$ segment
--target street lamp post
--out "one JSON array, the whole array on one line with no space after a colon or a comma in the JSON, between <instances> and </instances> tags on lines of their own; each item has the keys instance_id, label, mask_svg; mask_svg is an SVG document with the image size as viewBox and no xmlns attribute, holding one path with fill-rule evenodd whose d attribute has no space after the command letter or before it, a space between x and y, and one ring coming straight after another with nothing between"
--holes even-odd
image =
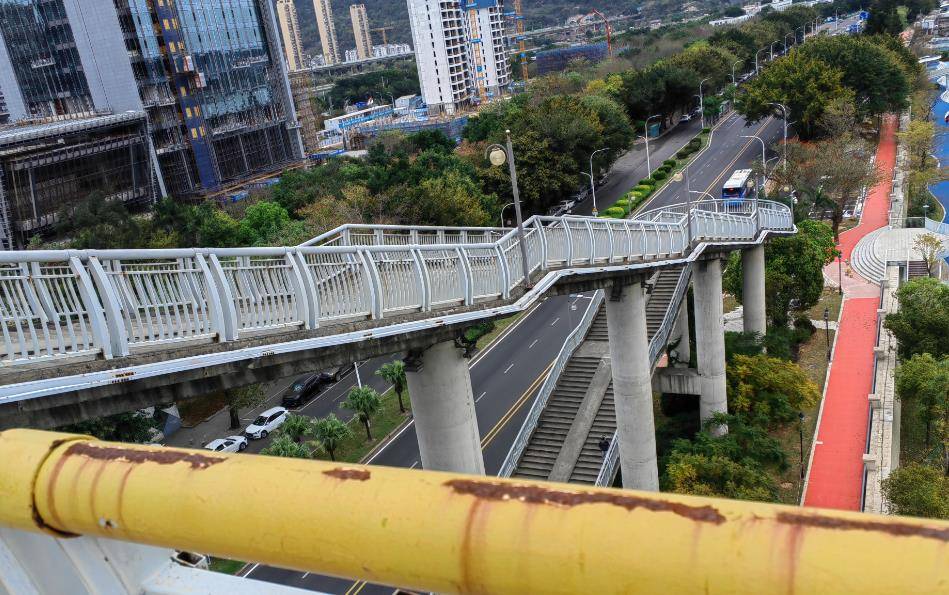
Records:
<instances>
[{"instance_id":1,"label":"street lamp post","mask_svg":"<svg viewBox=\"0 0 949 595\"><path fill-rule=\"evenodd\" d=\"M486 150L489 160L493 166L502 166L506 160L509 166L509 172L512 186L513 202L515 209L518 241L520 249L525 287L530 288L532 284L530 278L530 266L527 255L526 240L523 224L522 212L520 203L515 161L514 157L510 130L505 130L506 141L505 145L495 144L489 146Z\"/></svg>"},{"instance_id":2,"label":"street lamp post","mask_svg":"<svg viewBox=\"0 0 949 595\"><path fill-rule=\"evenodd\" d=\"M703 130L705 127L704 103L703 88L703 83L711 79L708 77L701 80L699 86L700 112L701 122Z\"/></svg>"},{"instance_id":3,"label":"street lamp post","mask_svg":"<svg viewBox=\"0 0 949 595\"><path fill-rule=\"evenodd\" d=\"M743 62L743 60L739 59L732 65L731 70L732 85L737 85L735 73L735 67L739 64Z\"/></svg>"},{"instance_id":4,"label":"street lamp post","mask_svg":"<svg viewBox=\"0 0 949 595\"><path fill-rule=\"evenodd\" d=\"M825 307L823 314L823 319L825 323L825 340L826 344L827 360L830 361L831 359L831 350L829 338L829 308Z\"/></svg>"},{"instance_id":5,"label":"street lamp post","mask_svg":"<svg viewBox=\"0 0 949 595\"><path fill-rule=\"evenodd\" d=\"M777 106L781 108L783 117L783 152L782 171L786 172L787 154L788 123L788 111L786 106L777 102L771 102L768 104Z\"/></svg>"},{"instance_id":6,"label":"street lamp post","mask_svg":"<svg viewBox=\"0 0 949 595\"><path fill-rule=\"evenodd\" d=\"M653 118L661 118L661 115L658 114L647 117L645 124L645 141L646 147L647 169L647 177L651 176L652 171L651 166L650 156L649 141L649 121Z\"/></svg>"},{"instance_id":7,"label":"street lamp post","mask_svg":"<svg viewBox=\"0 0 949 595\"><path fill-rule=\"evenodd\" d=\"M803 412L799 412L798 418L799 420L799 433L800 455L800 477L802 481L805 477L804 448L803 431L803 427L805 419L805 415Z\"/></svg>"},{"instance_id":8,"label":"street lamp post","mask_svg":"<svg viewBox=\"0 0 949 595\"><path fill-rule=\"evenodd\" d=\"M791 37L793 42L792 45L796 45L796 36L792 33L787 33L784 38L785 54L787 54L788 50L787 39L789 36Z\"/></svg>"},{"instance_id":9,"label":"street lamp post","mask_svg":"<svg viewBox=\"0 0 949 595\"><path fill-rule=\"evenodd\" d=\"M806 39L806 25L802 25L802 26L795 28L795 40L797 39L796 34L797 30L801 29L802 33L801 40L802 44Z\"/></svg>"},{"instance_id":10,"label":"street lamp post","mask_svg":"<svg viewBox=\"0 0 949 595\"><path fill-rule=\"evenodd\" d=\"M501 220L500 223L501 227L504 227L504 214L505 210L509 207L514 206L515 202L510 202L512 203L508 203L503 206L500 212L500 216Z\"/></svg>"},{"instance_id":11,"label":"street lamp post","mask_svg":"<svg viewBox=\"0 0 949 595\"><path fill-rule=\"evenodd\" d=\"M764 176L766 171L766 146L764 141L759 136L753 135L741 135L740 138L745 138L754 139L758 140L761 144L762 150L761 160L762 164L762 176ZM763 183L762 185L762 191L763 189Z\"/></svg>"},{"instance_id":12,"label":"street lamp post","mask_svg":"<svg viewBox=\"0 0 949 595\"><path fill-rule=\"evenodd\" d=\"M680 172L675 174L673 178L676 181L684 181L686 189L686 196L687 210L686 214L687 226L687 244L691 246L693 234L692 228L691 205L691 192L688 174L689 163L687 163Z\"/></svg>"},{"instance_id":13,"label":"street lamp post","mask_svg":"<svg viewBox=\"0 0 949 595\"><path fill-rule=\"evenodd\" d=\"M755 75L759 74L759 64L758 55L763 51L767 50L769 48L761 48L756 52L755 57Z\"/></svg>"},{"instance_id":14,"label":"street lamp post","mask_svg":"<svg viewBox=\"0 0 949 595\"><path fill-rule=\"evenodd\" d=\"M770 53L770 60L768 61L773 61L774 58L773 47L776 44L778 44L782 42L775 40L777 41L772 42L769 47Z\"/></svg>"},{"instance_id":15,"label":"street lamp post","mask_svg":"<svg viewBox=\"0 0 949 595\"><path fill-rule=\"evenodd\" d=\"M595 183L595 178L593 172L593 159L596 154L600 152L610 150L609 146L596 150L591 153L589 161L589 165L590 169L589 173L582 172L590 178L593 207L592 214L594 217L598 216L598 211L596 202Z\"/></svg>"}]
</instances>

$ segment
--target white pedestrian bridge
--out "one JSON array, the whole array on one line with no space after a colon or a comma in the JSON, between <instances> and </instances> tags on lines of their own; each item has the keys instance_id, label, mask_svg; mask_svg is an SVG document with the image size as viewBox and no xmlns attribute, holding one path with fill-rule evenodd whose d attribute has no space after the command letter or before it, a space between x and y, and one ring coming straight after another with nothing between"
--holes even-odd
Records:
<instances>
[{"instance_id":1,"label":"white pedestrian bridge","mask_svg":"<svg viewBox=\"0 0 949 595\"><path fill-rule=\"evenodd\" d=\"M58 251L14 251L0 253L0 315L3 319L0 358L0 405L248 360L256 362L283 354L346 345L466 324L523 310L549 289L569 278L603 279L636 271L697 260L701 253L763 242L770 234L794 232L793 216L786 205L768 201L750 201L734 207L715 200L651 210L625 220L578 217L530 217L524 225L527 266L523 267L518 229L345 225L297 247Z\"/></svg>"}]
</instances>

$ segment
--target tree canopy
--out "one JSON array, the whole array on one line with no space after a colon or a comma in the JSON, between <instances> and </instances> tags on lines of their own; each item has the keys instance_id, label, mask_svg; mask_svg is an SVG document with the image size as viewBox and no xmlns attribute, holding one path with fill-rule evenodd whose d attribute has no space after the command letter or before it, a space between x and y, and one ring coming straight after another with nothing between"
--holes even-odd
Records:
<instances>
[{"instance_id":1,"label":"tree canopy","mask_svg":"<svg viewBox=\"0 0 949 595\"><path fill-rule=\"evenodd\" d=\"M921 278L909 281L897 290L896 296L899 302L899 311L887 315L884 325L897 338L899 354L904 360L910 359L913 355L927 353L937 358L941 358L949 354L949 287L934 278Z\"/></svg>"}]
</instances>

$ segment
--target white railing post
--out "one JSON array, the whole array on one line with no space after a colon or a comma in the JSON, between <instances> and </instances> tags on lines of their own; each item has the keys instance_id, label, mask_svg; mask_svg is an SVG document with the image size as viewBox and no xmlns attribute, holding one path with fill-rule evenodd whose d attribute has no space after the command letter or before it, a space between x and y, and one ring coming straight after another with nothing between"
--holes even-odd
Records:
<instances>
[{"instance_id":1,"label":"white railing post","mask_svg":"<svg viewBox=\"0 0 949 595\"><path fill-rule=\"evenodd\" d=\"M115 355L109 331L109 326L104 314L104 308L97 296L93 283L86 269L78 257L72 256L68 260L70 269L76 277L79 295L89 321L92 332L92 343L101 350L105 359L110 359ZM119 355L124 355L120 351Z\"/></svg>"},{"instance_id":2,"label":"white railing post","mask_svg":"<svg viewBox=\"0 0 949 595\"><path fill-rule=\"evenodd\" d=\"M119 302L111 282L106 272L99 261L95 256L88 256L88 270L101 298L106 325L114 356L124 356L129 354L128 338Z\"/></svg>"},{"instance_id":3,"label":"white railing post","mask_svg":"<svg viewBox=\"0 0 949 595\"><path fill-rule=\"evenodd\" d=\"M574 245L572 228L569 227L567 219L562 217L560 221L563 227L566 240L566 266L570 268L573 264L574 256Z\"/></svg>"},{"instance_id":4,"label":"white railing post","mask_svg":"<svg viewBox=\"0 0 949 595\"><path fill-rule=\"evenodd\" d=\"M381 279L371 253L366 250L360 250L356 252L361 260L367 276L369 292L370 292L371 314L372 319L382 319L384 310L382 287Z\"/></svg>"},{"instance_id":5,"label":"white railing post","mask_svg":"<svg viewBox=\"0 0 949 595\"><path fill-rule=\"evenodd\" d=\"M502 280L502 299L508 299L510 296L510 290L511 280L510 273L503 250L499 241L495 245L494 250L499 263Z\"/></svg>"},{"instance_id":6,"label":"white railing post","mask_svg":"<svg viewBox=\"0 0 949 595\"><path fill-rule=\"evenodd\" d=\"M226 326L224 321L225 311L221 300L221 296L220 292L215 290L216 283L210 267L203 253L199 252L195 254L195 261L198 267L201 271L205 281L204 285L208 288L208 294L206 297L208 305L211 329L217 336L217 341L225 341L227 336ZM198 296L200 289L200 285L192 290L194 294Z\"/></svg>"},{"instance_id":7,"label":"white railing post","mask_svg":"<svg viewBox=\"0 0 949 595\"><path fill-rule=\"evenodd\" d=\"M232 341L238 339L239 323L235 299L231 288L217 254L209 252L207 263L210 269L211 276L207 284L210 292L216 292L219 297L223 322L223 333L218 340L225 341Z\"/></svg>"},{"instance_id":8,"label":"white railing post","mask_svg":"<svg viewBox=\"0 0 949 595\"><path fill-rule=\"evenodd\" d=\"M314 300L303 278L303 273L295 256L295 251L288 250L285 256L286 261L290 269L291 282L293 286L298 310L297 315L307 329L315 329L318 325L315 313L316 311Z\"/></svg>"},{"instance_id":9,"label":"white railing post","mask_svg":"<svg viewBox=\"0 0 949 595\"><path fill-rule=\"evenodd\" d=\"M432 299L431 292L431 281L428 268L419 249L412 249L411 253L415 262L417 279L418 279L421 298L421 311L430 311Z\"/></svg>"},{"instance_id":10,"label":"white railing post","mask_svg":"<svg viewBox=\"0 0 949 595\"><path fill-rule=\"evenodd\" d=\"M465 305L471 305L474 301L474 282L472 270L468 258L467 251L461 247L455 248L458 259L458 273L462 283L462 290Z\"/></svg>"}]
</instances>

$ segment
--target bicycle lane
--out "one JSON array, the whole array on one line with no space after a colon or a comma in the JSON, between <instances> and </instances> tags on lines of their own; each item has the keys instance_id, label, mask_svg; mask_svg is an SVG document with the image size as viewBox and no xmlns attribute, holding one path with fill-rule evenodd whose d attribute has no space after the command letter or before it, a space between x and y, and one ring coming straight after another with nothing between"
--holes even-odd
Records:
<instances>
[{"instance_id":1,"label":"bicycle lane","mask_svg":"<svg viewBox=\"0 0 949 595\"><path fill-rule=\"evenodd\" d=\"M844 510L860 510L863 473L862 457L866 448L869 395L872 389L874 347L876 339L876 319L879 306L879 288L848 270L842 281L844 300L824 397L803 496L803 505ZM862 237L886 224L896 151L896 117L887 115L881 127L876 163L882 174L882 181L870 191L865 202L863 216L858 226L841 234L839 247L844 259L848 262L856 244ZM832 283L838 283L838 268L835 262L825 267L824 276Z\"/></svg>"}]
</instances>

